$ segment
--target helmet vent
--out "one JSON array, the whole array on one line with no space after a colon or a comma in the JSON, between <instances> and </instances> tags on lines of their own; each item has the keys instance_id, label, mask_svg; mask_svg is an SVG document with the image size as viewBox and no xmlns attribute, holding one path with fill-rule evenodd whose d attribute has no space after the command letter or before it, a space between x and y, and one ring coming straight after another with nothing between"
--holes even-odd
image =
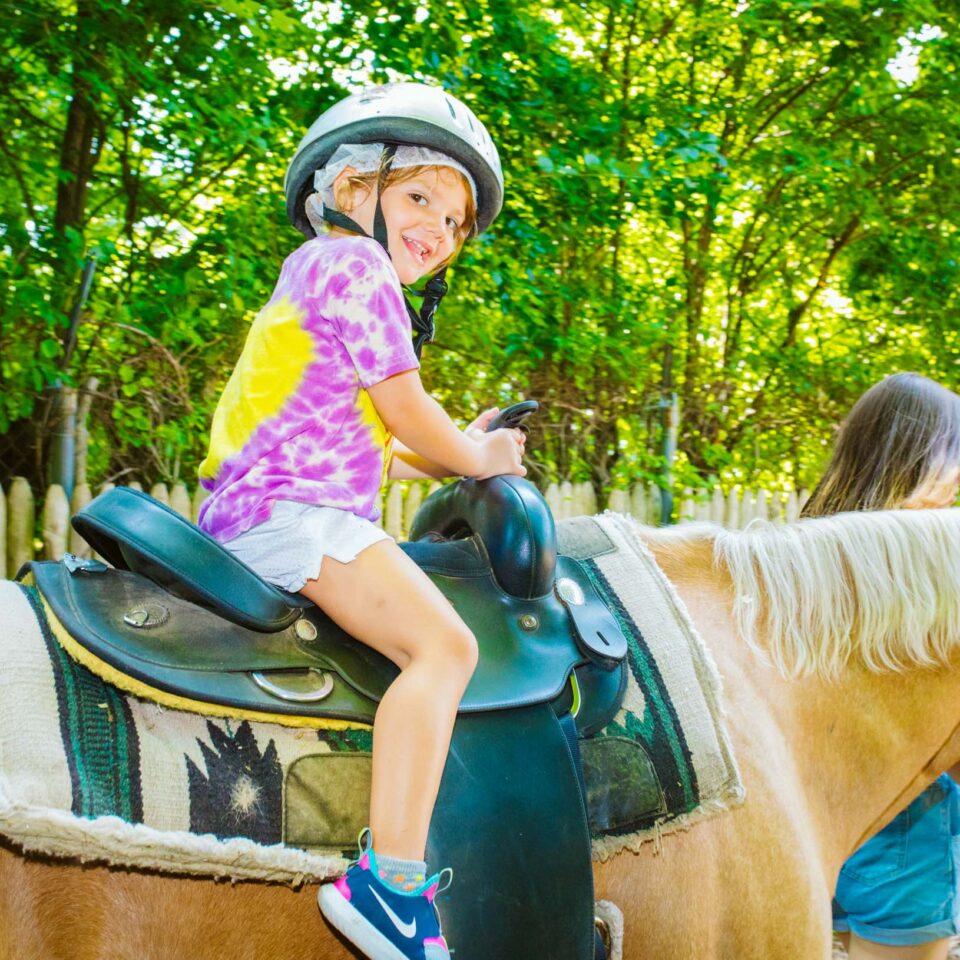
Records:
<instances>
[{"instance_id":1,"label":"helmet vent","mask_svg":"<svg viewBox=\"0 0 960 960\"><path fill-rule=\"evenodd\" d=\"M456 112L451 102L448 98L445 98L446 105L453 119L458 120Z\"/></svg>"}]
</instances>

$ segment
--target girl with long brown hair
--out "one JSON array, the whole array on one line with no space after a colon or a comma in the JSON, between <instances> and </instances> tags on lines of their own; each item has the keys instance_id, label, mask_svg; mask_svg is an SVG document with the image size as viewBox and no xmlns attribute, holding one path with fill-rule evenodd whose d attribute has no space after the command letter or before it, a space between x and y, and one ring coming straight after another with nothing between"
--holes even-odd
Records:
<instances>
[{"instance_id":1,"label":"girl with long brown hair","mask_svg":"<svg viewBox=\"0 0 960 960\"><path fill-rule=\"evenodd\" d=\"M960 787L946 772L889 824L860 847L845 863L838 878L833 906L834 927L848 949L850 960L946 960L951 938L960 932ZM861 396L841 427L829 465L802 513L808 517L856 510L943 508L956 502L960 477L960 396L917 373L900 373L884 379Z\"/></svg>"}]
</instances>

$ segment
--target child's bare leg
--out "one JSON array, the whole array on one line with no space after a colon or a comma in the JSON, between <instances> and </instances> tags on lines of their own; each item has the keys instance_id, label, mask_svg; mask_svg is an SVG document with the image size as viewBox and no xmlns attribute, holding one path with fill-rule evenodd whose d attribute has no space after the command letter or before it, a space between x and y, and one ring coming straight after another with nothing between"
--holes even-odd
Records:
<instances>
[{"instance_id":1,"label":"child's bare leg","mask_svg":"<svg viewBox=\"0 0 960 960\"><path fill-rule=\"evenodd\" d=\"M347 632L391 659L402 670L381 701L374 723L374 752L370 823L377 849L383 855L406 860L423 860L429 824L444 767L457 708L477 662L477 648L472 633L436 586L392 541L381 541L365 550L348 565L324 557L320 575L301 590Z\"/></svg>"}]
</instances>

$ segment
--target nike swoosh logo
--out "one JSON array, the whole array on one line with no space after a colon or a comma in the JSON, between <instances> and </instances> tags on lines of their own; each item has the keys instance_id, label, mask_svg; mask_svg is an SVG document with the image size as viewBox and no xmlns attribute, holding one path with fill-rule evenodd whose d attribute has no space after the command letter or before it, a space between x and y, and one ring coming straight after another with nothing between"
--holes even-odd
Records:
<instances>
[{"instance_id":1,"label":"nike swoosh logo","mask_svg":"<svg viewBox=\"0 0 960 960\"><path fill-rule=\"evenodd\" d=\"M416 918L405 924L380 896L377 892L375 888L371 886L370 891L383 909L387 916L401 935L408 938L413 938L416 934Z\"/></svg>"}]
</instances>

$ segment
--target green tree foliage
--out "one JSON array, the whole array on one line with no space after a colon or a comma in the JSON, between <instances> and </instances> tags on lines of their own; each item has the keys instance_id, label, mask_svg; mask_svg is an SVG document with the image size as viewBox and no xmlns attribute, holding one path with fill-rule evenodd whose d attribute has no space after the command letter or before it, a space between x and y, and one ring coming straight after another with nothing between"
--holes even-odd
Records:
<instances>
[{"instance_id":1,"label":"green tree foliage","mask_svg":"<svg viewBox=\"0 0 960 960\"><path fill-rule=\"evenodd\" d=\"M250 322L298 237L283 221L282 176L300 134L322 109L365 80L433 79L469 103L494 132L507 174L507 207L492 231L464 251L441 311L439 340L426 352L426 380L447 407L467 420L479 406L528 394L544 401L534 455L540 476L610 481L662 475L662 405L676 391L681 415L677 482L811 482L837 420L865 387L895 369L916 369L957 388L960 341L955 277L960 246L956 233L960 129L956 5L904 0L881 6L850 0L670 0L567 3L401 0L388 5L272 0L209 3L29 0L4 14L0 141L4 255L0 275L0 425L10 449L29 449L41 465L51 385L97 377L95 467L99 476L190 477L203 453L209 413ZM84 256L98 256L97 278L68 364L69 317Z\"/></svg>"}]
</instances>

